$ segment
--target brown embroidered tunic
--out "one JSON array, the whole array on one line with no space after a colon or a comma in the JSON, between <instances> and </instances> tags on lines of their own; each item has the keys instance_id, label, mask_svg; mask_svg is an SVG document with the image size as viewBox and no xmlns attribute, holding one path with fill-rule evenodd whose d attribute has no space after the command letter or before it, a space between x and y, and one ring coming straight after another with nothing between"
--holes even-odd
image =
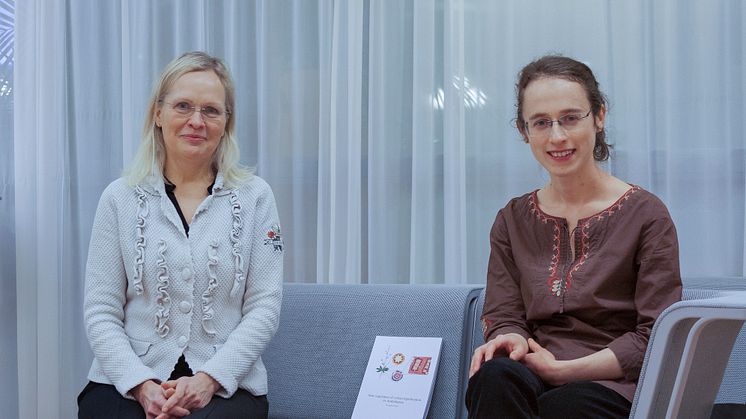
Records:
<instances>
[{"instance_id":1,"label":"brown embroidered tunic","mask_svg":"<svg viewBox=\"0 0 746 419\"><path fill-rule=\"evenodd\" d=\"M579 219L576 230L569 232L565 219L548 215L539 208L536 191L513 199L498 213L490 234L491 250L487 275L486 296L482 321L486 341L500 334L515 332L527 338L532 337L561 361L579 358L609 347L616 356L625 375L622 379L598 381L632 401L653 323L664 309L681 298L681 284L676 230L665 205L651 193L634 186L610 207L590 217ZM575 256L569 242L574 239Z\"/></svg>"}]
</instances>

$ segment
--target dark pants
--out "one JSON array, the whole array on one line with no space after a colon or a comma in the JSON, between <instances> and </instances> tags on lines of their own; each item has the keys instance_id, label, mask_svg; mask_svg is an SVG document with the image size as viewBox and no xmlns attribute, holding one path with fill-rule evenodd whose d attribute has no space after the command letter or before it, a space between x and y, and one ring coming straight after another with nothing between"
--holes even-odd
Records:
<instances>
[{"instance_id":1,"label":"dark pants","mask_svg":"<svg viewBox=\"0 0 746 419\"><path fill-rule=\"evenodd\" d=\"M124 398L118 392L115 387L111 385L89 382L78 397L78 419L142 419L146 417L143 409L138 402ZM231 398L227 399L216 396L203 408L192 413L184 418L195 419L222 419L245 418L249 419L260 418L268 418L268 402L266 396L255 396L245 390L239 389Z\"/></svg>"},{"instance_id":2,"label":"dark pants","mask_svg":"<svg viewBox=\"0 0 746 419\"><path fill-rule=\"evenodd\" d=\"M483 364L480 369L469 381L466 397L466 405L469 412L469 418L504 418L509 419L532 418L550 419L595 418L628 418L632 404L627 399L610 389L594 382L577 382L555 387L546 384L540 378L524 365L508 358L496 358Z\"/></svg>"}]
</instances>

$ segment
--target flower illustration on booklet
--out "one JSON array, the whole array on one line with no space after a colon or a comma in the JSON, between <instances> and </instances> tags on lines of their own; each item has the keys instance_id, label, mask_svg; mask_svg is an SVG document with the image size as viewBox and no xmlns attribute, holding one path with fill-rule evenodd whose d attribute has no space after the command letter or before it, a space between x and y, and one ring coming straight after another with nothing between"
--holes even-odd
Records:
<instances>
[{"instance_id":1,"label":"flower illustration on booklet","mask_svg":"<svg viewBox=\"0 0 746 419\"><path fill-rule=\"evenodd\" d=\"M380 365L376 368L376 372L381 374L385 373L390 370L388 364L391 357L391 353L390 348L389 346L383 353L381 358L379 362Z\"/></svg>"},{"instance_id":2,"label":"flower illustration on booklet","mask_svg":"<svg viewBox=\"0 0 746 419\"><path fill-rule=\"evenodd\" d=\"M374 342L358 395L352 417L354 419L379 418L384 412L387 419L406 418L426 418L435 382L438 362L443 338L425 337L399 337L377 336Z\"/></svg>"}]
</instances>

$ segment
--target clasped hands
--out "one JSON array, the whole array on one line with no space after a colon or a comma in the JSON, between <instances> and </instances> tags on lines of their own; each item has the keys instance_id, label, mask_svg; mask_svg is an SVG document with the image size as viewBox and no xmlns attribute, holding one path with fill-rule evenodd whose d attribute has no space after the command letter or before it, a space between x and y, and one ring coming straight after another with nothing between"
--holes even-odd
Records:
<instances>
[{"instance_id":1,"label":"clasped hands","mask_svg":"<svg viewBox=\"0 0 746 419\"><path fill-rule=\"evenodd\" d=\"M551 385L561 385L567 382L563 376L563 361L558 361L553 354L531 338L527 339L516 333L508 333L498 336L476 349L472 358L469 373L470 378L477 372L483 363L492 359L497 355L507 355L513 360L524 364L546 382Z\"/></svg>"},{"instance_id":2,"label":"clasped hands","mask_svg":"<svg viewBox=\"0 0 746 419\"><path fill-rule=\"evenodd\" d=\"M132 389L131 393L144 409L147 419L170 419L179 418L189 415L192 411L202 408L208 404L214 395L221 387L219 383L207 374L199 372L191 377L183 377L158 384L151 380L146 381Z\"/></svg>"}]
</instances>

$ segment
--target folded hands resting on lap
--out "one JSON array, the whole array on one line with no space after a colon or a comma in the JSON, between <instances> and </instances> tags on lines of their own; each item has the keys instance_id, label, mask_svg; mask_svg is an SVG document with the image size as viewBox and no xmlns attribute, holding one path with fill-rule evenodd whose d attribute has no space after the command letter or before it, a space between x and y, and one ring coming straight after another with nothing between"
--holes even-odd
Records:
<instances>
[{"instance_id":1,"label":"folded hands resting on lap","mask_svg":"<svg viewBox=\"0 0 746 419\"><path fill-rule=\"evenodd\" d=\"M527 339L516 333L508 333L497 336L475 350L470 366L469 377L473 376L478 371L482 364L498 356L507 356L511 359L524 364L548 384L557 386L571 382L582 381L588 381L619 378L623 376L623 372L616 356L608 347L587 356L571 360L557 360L555 356L532 338Z\"/></svg>"},{"instance_id":2,"label":"folded hands resting on lap","mask_svg":"<svg viewBox=\"0 0 746 419\"><path fill-rule=\"evenodd\" d=\"M158 384L151 380L142 383L134 388L131 393L144 409L147 419L171 419L180 418L188 415L193 411L203 408L208 404L214 395L221 387L219 383L207 374L200 372L190 377L183 377Z\"/></svg>"}]
</instances>

